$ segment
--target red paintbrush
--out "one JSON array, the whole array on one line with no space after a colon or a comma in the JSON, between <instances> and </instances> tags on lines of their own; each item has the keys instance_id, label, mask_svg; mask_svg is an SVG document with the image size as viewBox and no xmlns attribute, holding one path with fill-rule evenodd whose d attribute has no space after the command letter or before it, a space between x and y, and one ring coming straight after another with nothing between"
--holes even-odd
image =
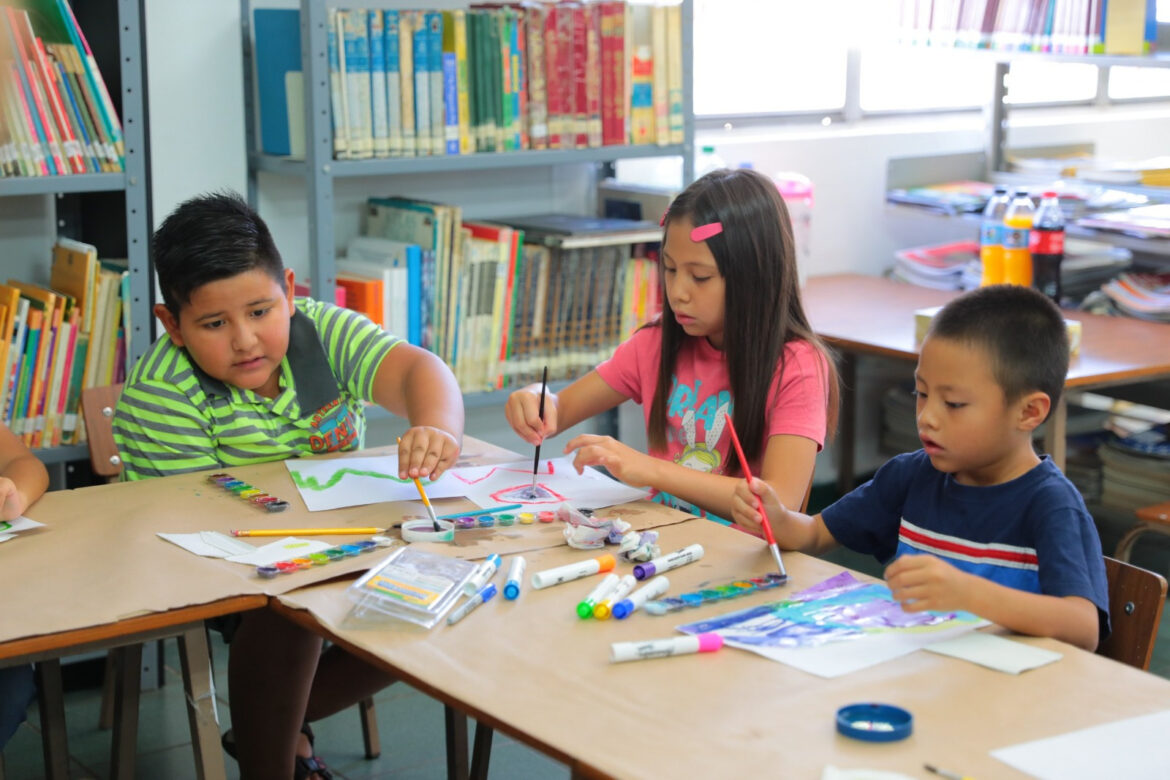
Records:
<instances>
[{"instance_id":1,"label":"red paintbrush","mask_svg":"<svg viewBox=\"0 0 1170 780\"><path fill-rule=\"evenodd\" d=\"M782 561L781 555L761 500L759 496L755 495L757 509L762 519L762 527L765 537L779 570L780 575L786 580L788 575ZM730 414L724 412L725 419L745 478L750 483L752 478L749 467L731 418Z\"/></svg>"}]
</instances>

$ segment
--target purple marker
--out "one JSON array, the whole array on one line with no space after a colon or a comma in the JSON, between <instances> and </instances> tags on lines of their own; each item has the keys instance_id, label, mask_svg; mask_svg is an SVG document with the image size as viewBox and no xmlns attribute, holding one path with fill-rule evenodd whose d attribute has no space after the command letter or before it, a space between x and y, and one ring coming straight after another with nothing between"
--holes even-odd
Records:
<instances>
[{"instance_id":1,"label":"purple marker","mask_svg":"<svg viewBox=\"0 0 1170 780\"><path fill-rule=\"evenodd\" d=\"M634 565L634 576L639 580L643 580L656 574L668 571L701 559L705 553L701 544L693 544L686 547L646 563Z\"/></svg>"}]
</instances>

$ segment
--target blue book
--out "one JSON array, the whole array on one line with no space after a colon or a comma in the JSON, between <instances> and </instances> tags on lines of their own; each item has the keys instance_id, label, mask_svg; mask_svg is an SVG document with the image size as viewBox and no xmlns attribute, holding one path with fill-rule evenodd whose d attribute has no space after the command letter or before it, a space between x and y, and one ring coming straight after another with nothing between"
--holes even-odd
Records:
<instances>
[{"instance_id":1,"label":"blue book","mask_svg":"<svg viewBox=\"0 0 1170 780\"><path fill-rule=\"evenodd\" d=\"M254 12L255 56L259 109L261 150L266 154L279 155L291 155L291 150L286 77L287 72L301 72L300 33L299 11L295 9L258 8Z\"/></svg>"},{"instance_id":2,"label":"blue book","mask_svg":"<svg viewBox=\"0 0 1170 780\"><path fill-rule=\"evenodd\" d=\"M422 12L413 12L420 23L413 29L413 52L414 98L416 141L416 151L419 156L427 156L433 154L433 147L431 139L431 112L429 83L430 37Z\"/></svg>"},{"instance_id":3,"label":"blue book","mask_svg":"<svg viewBox=\"0 0 1170 780\"><path fill-rule=\"evenodd\" d=\"M399 47L399 34L400 30L399 11L387 9L384 13L384 39L383 54L386 79L387 105L387 117L389 136L389 152L391 156L402 156L404 152L403 129L403 115L401 101L401 82Z\"/></svg>"},{"instance_id":4,"label":"blue book","mask_svg":"<svg viewBox=\"0 0 1170 780\"><path fill-rule=\"evenodd\" d=\"M369 48L370 98L374 157L388 157L390 152L387 97L387 75L384 50L385 41L384 20L383 12L379 9L367 11L367 27Z\"/></svg>"},{"instance_id":5,"label":"blue book","mask_svg":"<svg viewBox=\"0 0 1170 780\"><path fill-rule=\"evenodd\" d=\"M431 144L432 154L441 155L446 151L446 139L444 91L444 75L442 45L443 20L441 12L428 12L425 16L427 32L427 81L430 94L431 124ZM456 148L457 144L457 126L456 128Z\"/></svg>"}]
</instances>

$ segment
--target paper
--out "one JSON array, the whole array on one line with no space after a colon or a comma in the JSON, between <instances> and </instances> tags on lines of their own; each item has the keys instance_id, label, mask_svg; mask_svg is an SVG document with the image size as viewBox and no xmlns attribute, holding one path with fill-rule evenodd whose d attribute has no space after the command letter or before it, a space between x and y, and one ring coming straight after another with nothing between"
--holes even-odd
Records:
<instances>
[{"instance_id":1,"label":"paper","mask_svg":"<svg viewBox=\"0 0 1170 780\"><path fill-rule=\"evenodd\" d=\"M452 478L463 485L462 494L481 507L508 504L520 504L527 509L551 510L566 502L577 509L595 509L633 501L647 497L648 491L630 487L587 467L580 476L568 458L541 460L537 470L536 493L532 492L533 466L531 461L486 466L453 469L449 473Z\"/></svg>"},{"instance_id":2,"label":"paper","mask_svg":"<svg viewBox=\"0 0 1170 780\"><path fill-rule=\"evenodd\" d=\"M714 632L721 634L728 645L751 651L822 677L835 677L905 655L926 645L970 631L988 622L967 613L904 612L884 584L859 582L850 572L844 572L795 594L785 601L748 608L711 619L678 626L678 630L691 634Z\"/></svg>"},{"instance_id":3,"label":"paper","mask_svg":"<svg viewBox=\"0 0 1170 780\"><path fill-rule=\"evenodd\" d=\"M316 459L292 459L284 462L307 508L311 511L318 511L383 502L422 500L413 480L398 478L398 455L375 457ZM429 499L463 496L464 484L454 481L449 470L436 481L421 480Z\"/></svg>"},{"instance_id":4,"label":"paper","mask_svg":"<svg viewBox=\"0 0 1170 780\"><path fill-rule=\"evenodd\" d=\"M972 632L959 637L927 646L928 651L969 661L995 670L1016 674L1054 662L1063 657L1061 653L1010 640L993 634Z\"/></svg>"},{"instance_id":5,"label":"paper","mask_svg":"<svg viewBox=\"0 0 1170 780\"><path fill-rule=\"evenodd\" d=\"M278 562L306 556L329 548L334 545L321 541L301 539L294 537L287 537L262 546L247 554L233 555L225 559L232 562L256 566L270 565Z\"/></svg>"},{"instance_id":6,"label":"paper","mask_svg":"<svg viewBox=\"0 0 1170 780\"><path fill-rule=\"evenodd\" d=\"M246 554L255 550L254 546L237 538L213 531L205 531L193 533L158 533L158 536L197 555L206 557L225 558L232 555Z\"/></svg>"},{"instance_id":7,"label":"paper","mask_svg":"<svg viewBox=\"0 0 1170 780\"><path fill-rule=\"evenodd\" d=\"M10 533L8 534L0 534L0 543L2 543L10 540L16 538L16 535Z\"/></svg>"},{"instance_id":8,"label":"paper","mask_svg":"<svg viewBox=\"0 0 1170 780\"><path fill-rule=\"evenodd\" d=\"M1137 780L1144 778L1165 778L1170 764L1170 741L1165 738L1170 732L1170 710L1088 728L1044 739L991 751L992 756L1021 771L1039 778L1058 778L1062 780L1093 779L1110 777Z\"/></svg>"},{"instance_id":9,"label":"paper","mask_svg":"<svg viewBox=\"0 0 1170 780\"><path fill-rule=\"evenodd\" d=\"M0 534L10 537L17 532L25 531L37 528L43 528L44 524L31 519L27 517L22 516L10 521L0 521Z\"/></svg>"}]
</instances>

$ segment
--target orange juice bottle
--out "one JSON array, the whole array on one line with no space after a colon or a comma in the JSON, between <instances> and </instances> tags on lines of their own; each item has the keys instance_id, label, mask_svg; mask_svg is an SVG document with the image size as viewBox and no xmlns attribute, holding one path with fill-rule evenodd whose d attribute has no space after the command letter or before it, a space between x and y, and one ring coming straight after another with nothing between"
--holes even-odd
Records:
<instances>
[{"instance_id":1,"label":"orange juice bottle","mask_svg":"<svg viewBox=\"0 0 1170 780\"><path fill-rule=\"evenodd\" d=\"M1032 265L1029 244L1035 209L1025 189L1018 189L1008 206L1004 218L1003 249L1004 273L1004 281L1009 284L1032 286Z\"/></svg>"},{"instance_id":2,"label":"orange juice bottle","mask_svg":"<svg viewBox=\"0 0 1170 780\"><path fill-rule=\"evenodd\" d=\"M1009 199L1007 187L997 186L984 211L980 231L980 256L982 268L981 286L1004 283L1003 245L1004 219Z\"/></svg>"}]
</instances>

